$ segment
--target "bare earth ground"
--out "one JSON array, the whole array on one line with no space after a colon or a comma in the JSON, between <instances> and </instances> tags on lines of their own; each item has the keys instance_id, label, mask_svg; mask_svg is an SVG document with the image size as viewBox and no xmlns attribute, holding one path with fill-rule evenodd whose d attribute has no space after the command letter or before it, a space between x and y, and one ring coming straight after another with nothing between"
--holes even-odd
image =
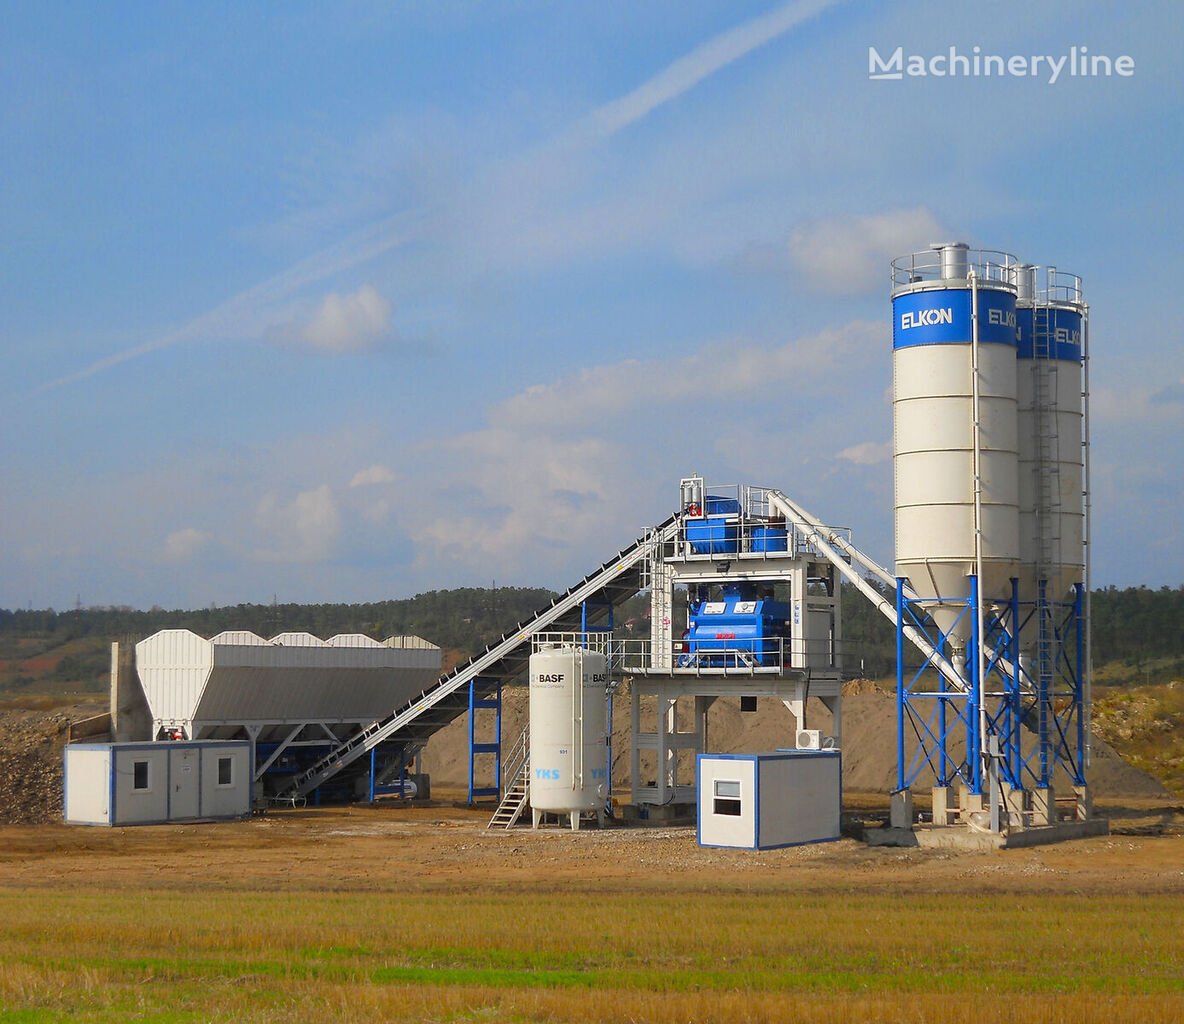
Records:
<instances>
[{"instance_id":1,"label":"bare earth ground","mask_svg":"<svg viewBox=\"0 0 1184 1024\"><path fill-rule=\"evenodd\" d=\"M489 810L459 806L468 731L456 723L434 740L424 767L433 773L434 803L288 810L240 822L107 829L61 825L61 750L68 722L102 711L102 704L24 708L0 702L0 1024L52 1021L242 1022L539 1021L778 1024L787 1020L1035 1024L1184 1021L1184 802L1100 746L1093 777L1100 811L1118 834L1040 848L974 853L869 847L855 839L765 852L700 848L691 827L488 832ZM845 698L846 824L853 830L884 815L894 756L891 696L871 691ZM772 749L795 725L778 705L755 717L721 701L709 722L714 749ZM506 739L524 717L520 697L509 702Z\"/></svg>"},{"instance_id":2,"label":"bare earth ground","mask_svg":"<svg viewBox=\"0 0 1184 1024\"><path fill-rule=\"evenodd\" d=\"M248 864L251 889L260 890L294 884L312 888L338 886L433 890L466 882L515 883L557 890L574 883L649 888L677 875L681 885L756 882L792 868L796 885L825 887L874 879L876 885L948 891L972 884L996 884L1010 891L1078 891L1089 887L1126 893L1184 892L1184 806L1141 800L1138 807L1103 805L1101 812L1118 814L1115 825L1133 831L1164 824L1174 835L1120 834L1031 849L960 855L940 851L870 848L855 839L761 852L699 848L693 827L585 829L576 835L565 829L486 831L490 811L444 804L410 807L393 802L340 808L281 811L243 822L110 828L55 825L5 827L0 848L0 886L57 888L74 883L105 888L240 887ZM872 810L880 797L853 795L849 802Z\"/></svg>"}]
</instances>

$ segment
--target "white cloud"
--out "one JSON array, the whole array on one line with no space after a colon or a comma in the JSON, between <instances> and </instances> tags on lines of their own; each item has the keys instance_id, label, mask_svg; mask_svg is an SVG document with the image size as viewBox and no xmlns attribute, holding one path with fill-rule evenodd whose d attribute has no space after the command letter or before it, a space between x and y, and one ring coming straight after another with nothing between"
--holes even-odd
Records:
<instances>
[{"instance_id":1,"label":"white cloud","mask_svg":"<svg viewBox=\"0 0 1184 1024\"><path fill-rule=\"evenodd\" d=\"M679 474L707 465L730 475L751 470L759 476L784 473L787 453L798 460L806 450L827 451L811 439L815 420L823 418L830 441L835 441L834 404L836 389L850 384L854 366L874 373L875 360L863 357L879 348L888 356L882 325L857 322L778 345L741 341L711 344L677 361L628 361L585 369L552 384L534 386L490 408L486 427L423 445L407 453L407 475L415 480L420 500L395 507L393 515L416 546L416 571L441 574L454 567L518 579L560 582L579 565L628 539L674 505ZM792 423L793 439L779 436Z\"/></svg>"},{"instance_id":2,"label":"white cloud","mask_svg":"<svg viewBox=\"0 0 1184 1024\"><path fill-rule=\"evenodd\" d=\"M374 464L356 473L350 481L349 487L353 488L391 483L396 480L396 474L386 466L379 464Z\"/></svg>"},{"instance_id":3,"label":"white cloud","mask_svg":"<svg viewBox=\"0 0 1184 1024\"><path fill-rule=\"evenodd\" d=\"M191 559L211 540L211 534L202 530L190 527L172 532L166 538L164 548L164 556L170 561L183 562Z\"/></svg>"},{"instance_id":4,"label":"white cloud","mask_svg":"<svg viewBox=\"0 0 1184 1024\"><path fill-rule=\"evenodd\" d=\"M886 461L892 457L893 451L892 442L865 442L844 448L837 453L837 457L858 465L871 465Z\"/></svg>"},{"instance_id":5,"label":"white cloud","mask_svg":"<svg viewBox=\"0 0 1184 1024\"><path fill-rule=\"evenodd\" d=\"M633 360L584 370L553 385L535 385L492 408L489 419L497 426L550 428L557 424L596 422L621 411L649 404L752 395L782 382L812 380L854 358L860 361L879 347L887 352L884 326L878 323L858 321L774 346L739 340L717 343L678 360L647 361Z\"/></svg>"},{"instance_id":6,"label":"white cloud","mask_svg":"<svg viewBox=\"0 0 1184 1024\"><path fill-rule=\"evenodd\" d=\"M255 524L268 540L253 553L258 560L272 562L305 562L325 559L332 551L341 532L341 515L330 487L325 483L319 487L299 493L289 502L283 503L271 492L260 499L255 512Z\"/></svg>"},{"instance_id":7,"label":"white cloud","mask_svg":"<svg viewBox=\"0 0 1184 1024\"><path fill-rule=\"evenodd\" d=\"M788 244L793 269L814 289L829 292L858 293L886 289L889 281L889 262L894 257L923 249L933 242L953 239L929 209L919 207L914 209L899 209L861 217L844 215L807 222L793 231Z\"/></svg>"},{"instance_id":8,"label":"white cloud","mask_svg":"<svg viewBox=\"0 0 1184 1024\"><path fill-rule=\"evenodd\" d=\"M298 340L317 350L332 353L359 351L369 347L390 330L391 304L370 285L364 285L355 293L343 295L333 292L325 296L307 325L296 334Z\"/></svg>"}]
</instances>

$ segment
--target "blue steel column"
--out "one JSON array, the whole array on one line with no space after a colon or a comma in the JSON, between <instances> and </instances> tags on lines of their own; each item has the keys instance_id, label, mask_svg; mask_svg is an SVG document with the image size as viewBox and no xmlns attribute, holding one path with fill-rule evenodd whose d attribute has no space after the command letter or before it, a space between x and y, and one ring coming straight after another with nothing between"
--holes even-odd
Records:
<instances>
[{"instance_id":1,"label":"blue steel column","mask_svg":"<svg viewBox=\"0 0 1184 1024\"><path fill-rule=\"evenodd\" d=\"M979 647L981 640L979 633L979 582L976 575L970 575L971 595L968 611L972 616L972 632L970 644L966 652L966 676L970 682L967 705L968 723L967 761L971 776L970 786L972 794L981 795L983 778L981 751L982 745L980 713L983 683L979 670Z\"/></svg>"},{"instance_id":2,"label":"blue steel column","mask_svg":"<svg viewBox=\"0 0 1184 1024\"><path fill-rule=\"evenodd\" d=\"M1007 644L1008 657L1011 664L1011 671L1008 678L1007 711L1006 719L1009 736L1007 756L1010 763L1011 785L1022 788L1023 782L1021 771L1022 751L1022 711L1019 648L1020 617L1019 580L1013 576L1011 580L1012 590L1010 605L1010 627Z\"/></svg>"},{"instance_id":3,"label":"blue steel column","mask_svg":"<svg viewBox=\"0 0 1184 1024\"><path fill-rule=\"evenodd\" d=\"M904 578L897 577L896 584L896 651L897 697L898 753L898 791L905 789L905 699L904 676L904 636L903 632L905 603L904 598Z\"/></svg>"},{"instance_id":4,"label":"blue steel column","mask_svg":"<svg viewBox=\"0 0 1184 1024\"><path fill-rule=\"evenodd\" d=\"M1050 782L1049 736L1048 721L1051 669L1049 663L1049 644L1048 633L1051 614L1047 599L1047 581L1042 579L1038 582L1038 674L1039 678L1037 687L1040 769L1040 788L1047 788Z\"/></svg>"},{"instance_id":5,"label":"blue steel column","mask_svg":"<svg viewBox=\"0 0 1184 1024\"><path fill-rule=\"evenodd\" d=\"M1076 632L1076 662L1074 703L1076 707L1077 721L1077 748L1075 760L1075 782L1079 785L1085 785L1084 766L1084 754L1087 738L1085 734L1085 710L1084 705L1085 675L1084 641L1086 624L1084 620L1084 584L1075 584L1074 617Z\"/></svg>"}]
</instances>

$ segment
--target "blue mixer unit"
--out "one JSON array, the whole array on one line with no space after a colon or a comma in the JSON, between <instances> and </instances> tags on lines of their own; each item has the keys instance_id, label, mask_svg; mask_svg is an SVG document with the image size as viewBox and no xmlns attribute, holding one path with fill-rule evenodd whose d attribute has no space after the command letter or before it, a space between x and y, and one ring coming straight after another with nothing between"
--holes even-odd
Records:
<instances>
[{"instance_id":1,"label":"blue mixer unit","mask_svg":"<svg viewBox=\"0 0 1184 1024\"><path fill-rule=\"evenodd\" d=\"M754 664L759 665L777 665L783 638L788 635L789 608L787 603L756 595L755 585L738 583L726 585L721 599L711 600L701 595L689 605L686 650L682 663L726 667Z\"/></svg>"},{"instance_id":2,"label":"blue mixer unit","mask_svg":"<svg viewBox=\"0 0 1184 1024\"><path fill-rule=\"evenodd\" d=\"M687 519L686 532L687 539L696 554L721 554L736 553L739 549L739 531L738 520L741 509L739 500L716 495L707 495L702 510L693 510Z\"/></svg>"}]
</instances>

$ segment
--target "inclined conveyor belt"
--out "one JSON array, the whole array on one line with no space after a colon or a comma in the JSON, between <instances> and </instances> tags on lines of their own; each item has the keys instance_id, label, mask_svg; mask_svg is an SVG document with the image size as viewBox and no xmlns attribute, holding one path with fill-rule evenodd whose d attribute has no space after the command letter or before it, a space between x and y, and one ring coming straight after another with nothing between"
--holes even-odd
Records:
<instances>
[{"instance_id":1,"label":"inclined conveyor belt","mask_svg":"<svg viewBox=\"0 0 1184 1024\"><path fill-rule=\"evenodd\" d=\"M661 549L675 540L681 516L675 515L637 540L536 613L462 665L441 676L435 685L392 713L344 741L306 771L295 777L288 787L276 795L277 800L293 800L306 795L381 743L396 740L416 745L469 709L467 688L474 679L509 681L527 669L533 634L540 632L579 632L581 604L606 594L614 604L641 590L643 571L651 557L661 557Z\"/></svg>"}]
</instances>

